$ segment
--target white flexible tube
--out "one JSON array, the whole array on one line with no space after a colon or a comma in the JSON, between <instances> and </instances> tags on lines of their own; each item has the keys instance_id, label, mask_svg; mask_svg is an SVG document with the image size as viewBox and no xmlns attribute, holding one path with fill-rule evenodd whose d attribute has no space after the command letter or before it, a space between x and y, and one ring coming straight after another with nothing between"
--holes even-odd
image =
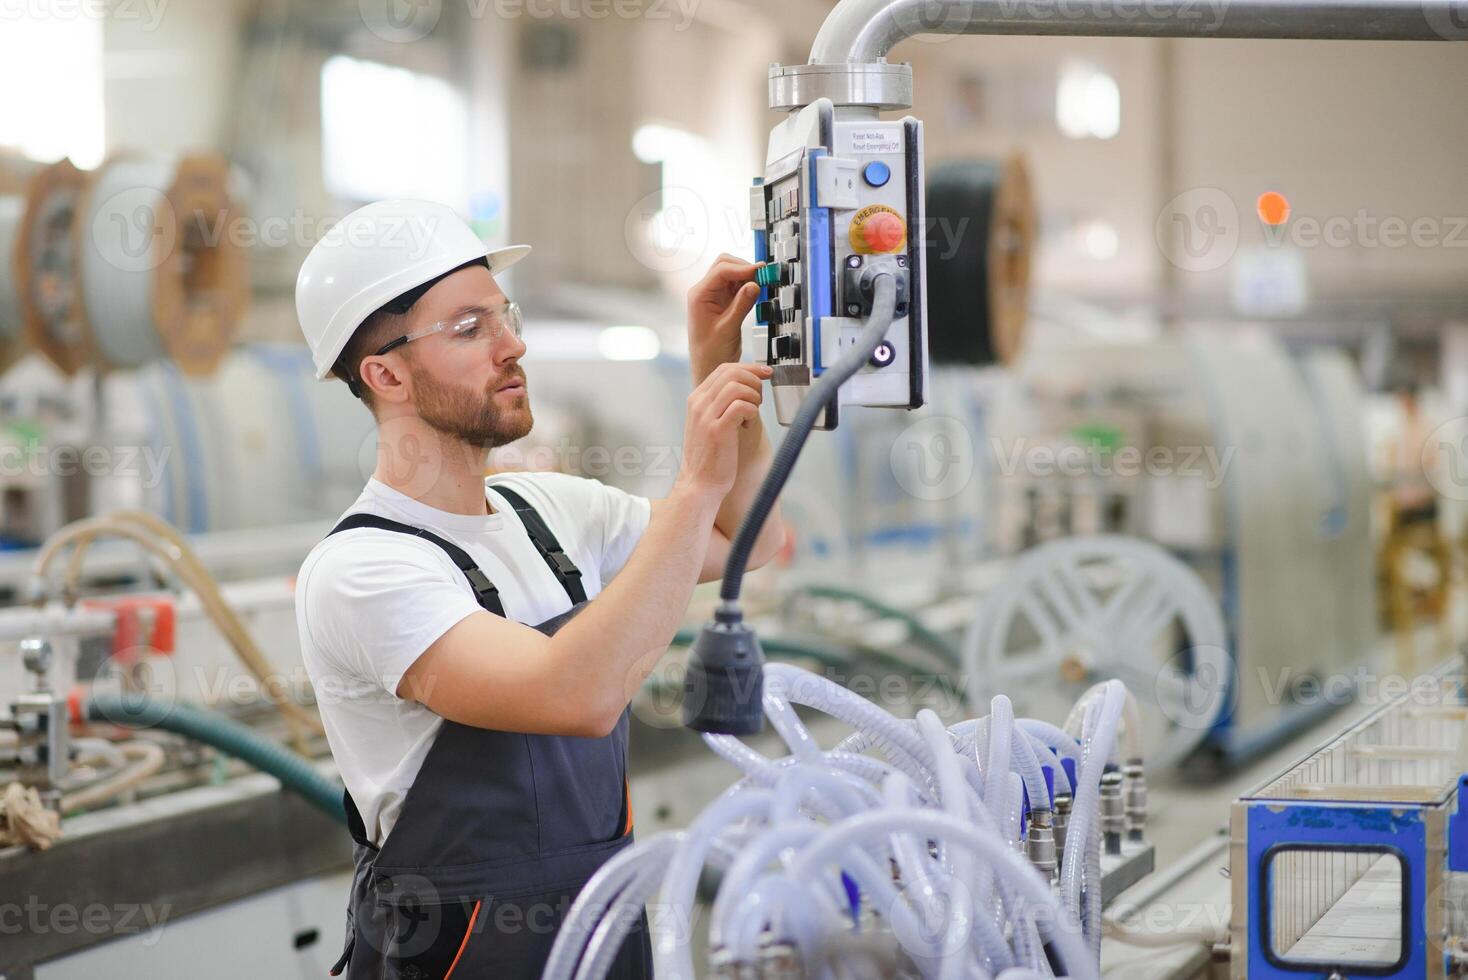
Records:
<instances>
[{"instance_id":1,"label":"white flexible tube","mask_svg":"<svg viewBox=\"0 0 1468 980\"><path fill-rule=\"evenodd\" d=\"M652 943L656 975L662 980L697 980L692 961L691 934L694 902L698 879L714 837L725 826L747 818L766 815L774 801L774 794L767 790L745 788L728 791L708 807L687 830L684 844L674 854L659 894L660 915L652 930Z\"/></svg>"},{"instance_id":2,"label":"white flexible tube","mask_svg":"<svg viewBox=\"0 0 1468 980\"><path fill-rule=\"evenodd\" d=\"M665 862L648 860L639 864L634 878L607 908L585 948L580 965L575 974L575 980L602 980L610 970L627 936L642 917L645 903L655 894L661 880ZM678 843L676 839L671 844L675 849Z\"/></svg>"},{"instance_id":3,"label":"white flexible tube","mask_svg":"<svg viewBox=\"0 0 1468 980\"><path fill-rule=\"evenodd\" d=\"M580 965L575 974L575 980L602 980L609 971L627 936L643 916L645 903L655 892L661 879L663 868L661 862L648 861L639 866L633 879L602 914L594 932L586 944Z\"/></svg>"},{"instance_id":4,"label":"white flexible tube","mask_svg":"<svg viewBox=\"0 0 1468 980\"><path fill-rule=\"evenodd\" d=\"M788 821L781 825L773 825L761 836L752 841L744 848L725 874L711 908L709 940L711 950L727 946L729 919L732 911L747 892L755 879L766 872L771 862L783 851L794 849L816 837L820 830L820 825L806 821Z\"/></svg>"},{"instance_id":5,"label":"white flexible tube","mask_svg":"<svg viewBox=\"0 0 1468 980\"><path fill-rule=\"evenodd\" d=\"M1109 761L1118 763L1123 760L1140 764L1143 760L1141 718L1139 708L1133 694L1123 686L1124 697L1122 723L1119 731L1124 740L1120 755L1114 754ZM1094 700L1102 697L1108 685L1120 681L1105 681L1091 687L1072 708L1063 727L1065 732L1079 736L1085 713Z\"/></svg>"},{"instance_id":6,"label":"white flexible tube","mask_svg":"<svg viewBox=\"0 0 1468 980\"><path fill-rule=\"evenodd\" d=\"M786 824L771 829L747 846L726 873L710 914L710 948L724 948L735 931L733 912L754 881L780 852L810 843L823 833L824 827L811 823ZM865 888L871 902L889 916L895 929L905 930L910 934L920 934L921 926L908 903L901 898L885 865L879 865L860 848L867 842L860 842L841 855L843 870ZM812 906L820 908L829 928L836 928L841 919L832 893L844 893L839 884L826 887L830 879L815 875L797 875L794 879L805 884Z\"/></svg>"},{"instance_id":7,"label":"white flexible tube","mask_svg":"<svg viewBox=\"0 0 1468 980\"><path fill-rule=\"evenodd\" d=\"M808 887L782 873L769 873L757 880L732 913L734 923L731 948L740 958L753 956L757 952L762 935L767 926L775 930L777 939L787 938L794 942L809 966L822 943L822 936L826 927L818 915Z\"/></svg>"},{"instance_id":8,"label":"white flexible tube","mask_svg":"<svg viewBox=\"0 0 1468 980\"><path fill-rule=\"evenodd\" d=\"M910 759L926 770L934 762L923 741L910 726L904 724L887 712L856 694L826 679L787 664L771 663L765 669L766 690L773 688L784 700L818 709L870 734L874 743L897 768L903 768L902 759Z\"/></svg>"},{"instance_id":9,"label":"white flexible tube","mask_svg":"<svg viewBox=\"0 0 1468 980\"><path fill-rule=\"evenodd\" d=\"M1047 916L1043 931L1053 944L1071 978L1078 980L1098 977L1097 969L1079 933L1060 916L1057 902L1048 885L1035 870L1004 844L945 814L914 809L907 811L889 811L864 814L850 818L827 830L803 850L791 869L791 874L801 880L818 876L830 861L871 835L889 835L895 831L916 832L969 849L999 875L1012 883L1021 897L1035 910L1048 909L1054 917Z\"/></svg>"},{"instance_id":10,"label":"white flexible tube","mask_svg":"<svg viewBox=\"0 0 1468 980\"><path fill-rule=\"evenodd\" d=\"M1124 699L1122 737L1123 735L1125 761L1139 765L1143 763L1143 743L1140 711L1135 697L1128 688Z\"/></svg>"},{"instance_id":11,"label":"white flexible tube","mask_svg":"<svg viewBox=\"0 0 1468 980\"><path fill-rule=\"evenodd\" d=\"M1087 693L1075 738L1053 725L1015 720L1008 698L995 697L990 716L946 728L931 710L903 720L823 678L781 663L766 665L765 709L790 754L771 759L730 737L705 736L709 748L746 774L661 853L636 847L608 864L586 891L608 911L595 922L571 923L556 943L548 980L601 980L639 917L639 906L657 894L657 913L651 926L655 968L660 980L694 980L690 934L700 873L707 864L727 865L708 916L710 948L726 954L737 970L757 969L767 941L791 943L812 980L859 980L881 945L897 938L922 976L931 980L1049 976L1053 961L1075 980L1097 976L1100 911L1100 778L1119 747L1126 710L1126 688L1113 680ZM1058 897L1022 853L1024 803L1050 805L1042 763L1058 769L1057 789L1075 793ZM823 711L857 729L832 751L821 751L793 709L798 703ZM1059 764L1067 757L1079 763L1073 781ZM882 752L887 762L859 754L870 747Z\"/></svg>"},{"instance_id":12,"label":"white flexible tube","mask_svg":"<svg viewBox=\"0 0 1468 980\"><path fill-rule=\"evenodd\" d=\"M686 838L686 833L660 833L633 845L607 861L582 888L559 930L542 975L542 980L571 980L588 937L592 932L593 920L600 921L613 898L622 892L646 867L660 867Z\"/></svg>"},{"instance_id":13,"label":"white flexible tube","mask_svg":"<svg viewBox=\"0 0 1468 980\"><path fill-rule=\"evenodd\" d=\"M1021 726L1018 731L1022 732L1030 743L1039 765L1049 765L1053 776L1053 793L1050 802L1053 810L1054 796L1073 795L1073 787L1068 773L1063 764L1063 757L1053 752L1047 744Z\"/></svg>"},{"instance_id":14,"label":"white flexible tube","mask_svg":"<svg viewBox=\"0 0 1468 980\"><path fill-rule=\"evenodd\" d=\"M1043 721L1028 718L1018 720L1017 725L1038 739L1061 759L1070 759L1079 771L1081 755L1077 737L1071 736L1061 728Z\"/></svg>"},{"instance_id":15,"label":"white flexible tube","mask_svg":"<svg viewBox=\"0 0 1468 980\"><path fill-rule=\"evenodd\" d=\"M1016 726L1013 730L1015 735L1011 744L1013 769L1021 778L1031 809L1047 810L1051 808L1050 792L1048 788L1030 735Z\"/></svg>"},{"instance_id":16,"label":"white flexible tube","mask_svg":"<svg viewBox=\"0 0 1468 980\"><path fill-rule=\"evenodd\" d=\"M737 767L747 775L753 775L774 763L772 760L746 745L736 737L731 735L703 734L703 741L714 753Z\"/></svg>"},{"instance_id":17,"label":"white flexible tube","mask_svg":"<svg viewBox=\"0 0 1468 980\"><path fill-rule=\"evenodd\" d=\"M762 706L768 719L794 755L808 760L812 760L819 757L821 751L818 745L788 702L776 692L766 688L762 698Z\"/></svg>"},{"instance_id":18,"label":"white flexible tube","mask_svg":"<svg viewBox=\"0 0 1468 980\"><path fill-rule=\"evenodd\" d=\"M796 765L782 775L775 788L776 796L770 819L773 824L781 824L799 818L801 809L808 795L815 793L826 793L828 798L817 797L816 812L837 817L859 812L879 801L877 789L863 782L864 792L842 774L813 765ZM832 804L823 808L819 803Z\"/></svg>"},{"instance_id":19,"label":"white flexible tube","mask_svg":"<svg viewBox=\"0 0 1468 980\"><path fill-rule=\"evenodd\" d=\"M1011 782L1002 775L1008 773L1011 767L1011 754L1010 747L1013 740L1013 717L1012 705L1005 695L997 695L991 701L991 711L988 729L987 764L984 770L986 781L986 793L985 802L998 825L1003 828L1009 810L1008 797Z\"/></svg>"},{"instance_id":20,"label":"white flexible tube","mask_svg":"<svg viewBox=\"0 0 1468 980\"><path fill-rule=\"evenodd\" d=\"M933 886L944 872L927 852L925 842L921 843L911 834L898 832L891 836L895 859L902 880L904 894L927 909L926 917L935 918L952 899ZM986 915L978 914L972 920L976 941L991 970L998 970L1013 964L1013 952L994 922ZM899 773L884 783L884 798L890 808L901 809L912 805L914 795L910 782Z\"/></svg>"},{"instance_id":21,"label":"white flexible tube","mask_svg":"<svg viewBox=\"0 0 1468 980\"><path fill-rule=\"evenodd\" d=\"M915 716L919 731L933 754L943 810L956 820L967 823L972 811L968 797L968 788L959 766L959 758L953 750L951 737L939 718L931 709L923 709ZM960 945L952 942L945 947L939 974L940 980L960 980L968 945L966 941ZM948 927L966 939L972 931L973 902L951 901ZM961 851L950 858L955 881L962 883L972 880L973 860L967 852Z\"/></svg>"},{"instance_id":22,"label":"white flexible tube","mask_svg":"<svg viewBox=\"0 0 1468 980\"><path fill-rule=\"evenodd\" d=\"M1007 808L1002 825L1005 840L1013 845L1018 852L1023 841L1021 829L1023 821L1023 782L1019 774L1011 771L1005 774L1008 790L1005 797Z\"/></svg>"},{"instance_id":23,"label":"white flexible tube","mask_svg":"<svg viewBox=\"0 0 1468 980\"><path fill-rule=\"evenodd\" d=\"M1125 687L1118 681L1108 681L1096 713L1095 734L1083 743L1083 763L1077 775L1075 801L1067 831L1067 844L1062 862L1061 877L1062 905L1076 916L1077 923L1085 922L1081 905L1082 877L1092 835L1099 839L1099 802L1100 780L1112 751L1123 706Z\"/></svg>"}]
</instances>

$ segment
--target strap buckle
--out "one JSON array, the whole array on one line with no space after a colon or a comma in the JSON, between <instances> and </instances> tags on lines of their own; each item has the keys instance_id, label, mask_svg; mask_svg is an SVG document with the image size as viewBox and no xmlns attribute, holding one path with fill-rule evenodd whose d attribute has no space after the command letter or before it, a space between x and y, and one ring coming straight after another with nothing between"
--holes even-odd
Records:
<instances>
[{"instance_id":1,"label":"strap buckle","mask_svg":"<svg viewBox=\"0 0 1468 980\"><path fill-rule=\"evenodd\" d=\"M553 565L558 574L564 577L575 576L579 578L582 573L579 569L562 550L542 552Z\"/></svg>"},{"instance_id":2,"label":"strap buckle","mask_svg":"<svg viewBox=\"0 0 1468 980\"><path fill-rule=\"evenodd\" d=\"M477 596L483 596L489 594L497 594L497 589L481 569L475 565L462 570Z\"/></svg>"}]
</instances>

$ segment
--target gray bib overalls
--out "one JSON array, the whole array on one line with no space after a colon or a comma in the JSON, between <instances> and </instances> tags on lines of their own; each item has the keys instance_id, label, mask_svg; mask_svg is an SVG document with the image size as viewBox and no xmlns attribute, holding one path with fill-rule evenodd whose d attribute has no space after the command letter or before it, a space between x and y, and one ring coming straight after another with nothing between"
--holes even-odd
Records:
<instances>
[{"instance_id":1,"label":"gray bib overalls","mask_svg":"<svg viewBox=\"0 0 1468 980\"><path fill-rule=\"evenodd\" d=\"M602 864L633 841L626 766L629 714L626 708L614 731L602 738L537 735L479 729L445 719L402 805L397 822L379 849L369 841L360 815L348 793L345 802L354 843L355 872L348 910L346 949L331 973L353 980L428 980L482 978L513 980L539 978L561 922L583 884ZM572 609L534 628L550 636L587 602L578 571L541 517L516 492L496 486L524 523L529 536L572 600ZM430 532L373 515L352 514L330 532L369 526L419 536L441 547L465 575L483 609L504 616L497 590L462 548ZM626 941L609 976L618 980L646 980L653 974L645 916Z\"/></svg>"}]
</instances>

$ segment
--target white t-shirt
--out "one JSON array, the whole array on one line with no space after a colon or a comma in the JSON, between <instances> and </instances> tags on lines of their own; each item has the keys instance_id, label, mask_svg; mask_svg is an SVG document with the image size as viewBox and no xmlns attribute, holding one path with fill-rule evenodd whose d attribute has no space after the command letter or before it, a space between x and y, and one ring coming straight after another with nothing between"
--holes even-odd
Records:
<instances>
[{"instance_id":1,"label":"white t-shirt","mask_svg":"<svg viewBox=\"0 0 1468 980\"><path fill-rule=\"evenodd\" d=\"M295 601L303 660L314 687L332 753L372 841L381 844L394 824L403 801L443 721L419 702L399 698L395 692L402 675L428 647L454 625L480 608L465 577L439 546L416 536L373 528L357 528L329 536L312 549L299 572ZM649 522L650 501L591 480L562 474L526 472L496 475L486 480L488 501L496 513L476 516L449 513L425 505L372 479L347 513L371 513L431 531L463 548L497 588L507 617L533 626L569 609L571 601L529 538L520 518L493 487L502 483L516 491L540 514L580 572L587 598L594 597L625 563Z\"/></svg>"}]
</instances>

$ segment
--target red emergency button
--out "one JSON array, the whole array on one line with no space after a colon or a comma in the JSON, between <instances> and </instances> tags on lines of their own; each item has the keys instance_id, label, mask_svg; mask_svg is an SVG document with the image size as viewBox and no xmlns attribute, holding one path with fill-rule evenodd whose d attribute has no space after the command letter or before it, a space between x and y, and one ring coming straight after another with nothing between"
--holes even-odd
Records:
<instances>
[{"instance_id":1,"label":"red emergency button","mask_svg":"<svg viewBox=\"0 0 1468 980\"><path fill-rule=\"evenodd\" d=\"M862 254L879 254L899 251L904 247L906 227L901 215L887 206L873 205L858 212L853 219L850 229L850 239L853 250Z\"/></svg>"}]
</instances>

